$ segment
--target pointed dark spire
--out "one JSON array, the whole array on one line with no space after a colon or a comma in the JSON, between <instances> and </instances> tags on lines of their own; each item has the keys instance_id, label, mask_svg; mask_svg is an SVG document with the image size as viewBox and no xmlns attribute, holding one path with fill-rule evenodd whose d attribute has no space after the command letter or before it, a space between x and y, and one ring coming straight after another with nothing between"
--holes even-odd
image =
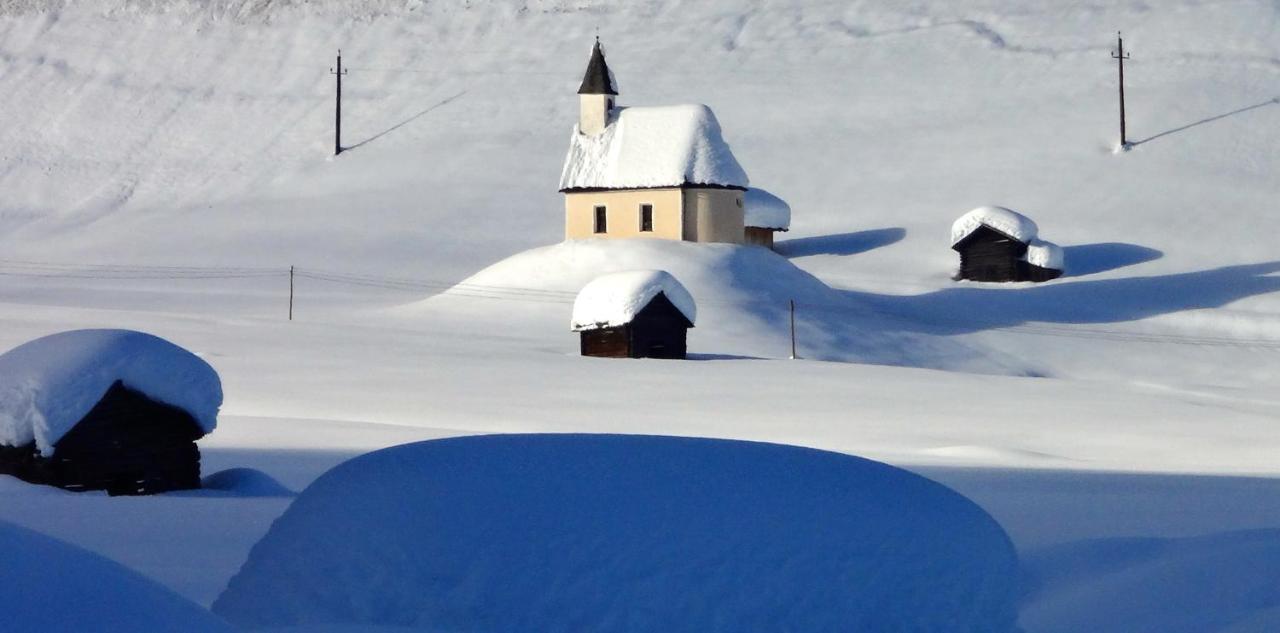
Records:
<instances>
[{"instance_id":1,"label":"pointed dark spire","mask_svg":"<svg viewBox=\"0 0 1280 633\"><path fill-rule=\"evenodd\" d=\"M597 37L583 81L577 94L592 94L617 95L616 90L611 80L610 73L603 54L598 37Z\"/></svg>"}]
</instances>

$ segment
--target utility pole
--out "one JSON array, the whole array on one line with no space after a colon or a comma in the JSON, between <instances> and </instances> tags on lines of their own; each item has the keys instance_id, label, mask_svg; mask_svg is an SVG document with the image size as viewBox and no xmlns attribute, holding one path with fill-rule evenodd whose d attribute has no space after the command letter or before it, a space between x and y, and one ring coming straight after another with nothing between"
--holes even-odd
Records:
<instances>
[{"instance_id":1,"label":"utility pole","mask_svg":"<svg viewBox=\"0 0 1280 633\"><path fill-rule=\"evenodd\" d=\"M1120 142L1122 148L1128 147L1126 128L1125 101L1124 90L1124 61L1131 57L1124 52L1123 44L1123 40L1120 32L1117 32L1118 44L1117 50L1112 52L1112 58L1118 60L1119 78L1119 102L1120 124Z\"/></svg>"},{"instance_id":2,"label":"utility pole","mask_svg":"<svg viewBox=\"0 0 1280 633\"><path fill-rule=\"evenodd\" d=\"M289 299L288 320L292 322L294 298L294 284L295 268L291 265L289 273Z\"/></svg>"},{"instance_id":3,"label":"utility pole","mask_svg":"<svg viewBox=\"0 0 1280 633\"><path fill-rule=\"evenodd\" d=\"M791 354L790 359L797 359L796 348L795 310L795 304L794 300L790 300L790 322L791 344Z\"/></svg>"},{"instance_id":4,"label":"utility pole","mask_svg":"<svg viewBox=\"0 0 1280 633\"><path fill-rule=\"evenodd\" d=\"M342 77L349 72L342 68L342 59L340 48L337 55L336 68L331 68L330 73L336 76L336 98L335 121L335 143L334 156L339 155L343 150L341 143L341 125L342 117L341 113L342 93Z\"/></svg>"}]
</instances>

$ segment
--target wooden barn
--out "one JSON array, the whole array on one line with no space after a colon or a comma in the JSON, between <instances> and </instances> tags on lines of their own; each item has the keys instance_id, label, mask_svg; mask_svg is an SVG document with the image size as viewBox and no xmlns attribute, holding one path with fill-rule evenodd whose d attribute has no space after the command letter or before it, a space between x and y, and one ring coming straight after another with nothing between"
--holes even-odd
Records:
<instances>
[{"instance_id":1,"label":"wooden barn","mask_svg":"<svg viewBox=\"0 0 1280 633\"><path fill-rule=\"evenodd\" d=\"M606 274L585 285L575 301L572 322L572 330L580 333L580 350L582 355L603 357L685 359L687 351L687 330L695 325L696 309L692 296L673 276L663 271L647 270Z\"/></svg>"},{"instance_id":2,"label":"wooden barn","mask_svg":"<svg viewBox=\"0 0 1280 633\"><path fill-rule=\"evenodd\" d=\"M1038 226L1027 217L1002 207L982 207L965 214L952 225L952 249L959 253L960 261L956 279L995 282L1046 281L1061 276L1064 269L1062 249L1055 244L1038 239Z\"/></svg>"},{"instance_id":3,"label":"wooden barn","mask_svg":"<svg viewBox=\"0 0 1280 633\"><path fill-rule=\"evenodd\" d=\"M26 386L0 394L0 474L9 474L32 483L52 485L73 491L104 490L113 495L137 495L200 487L200 453L195 442L212 430L223 394L215 371L195 355L152 335L122 330L83 330L52 335L26 344L0 356L0 378L5 384Z\"/></svg>"},{"instance_id":4,"label":"wooden barn","mask_svg":"<svg viewBox=\"0 0 1280 633\"><path fill-rule=\"evenodd\" d=\"M791 219L791 208L786 202L770 192L756 188L749 188L744 196L744 243L758 245L774 249L775 236L776 232L788 232Z\"/></svg>"}]
</instances>

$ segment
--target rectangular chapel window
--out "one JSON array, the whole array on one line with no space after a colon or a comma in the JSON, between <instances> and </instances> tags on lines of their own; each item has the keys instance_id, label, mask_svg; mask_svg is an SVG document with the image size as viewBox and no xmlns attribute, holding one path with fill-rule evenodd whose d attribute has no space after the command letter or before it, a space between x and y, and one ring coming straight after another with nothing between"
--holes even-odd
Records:
<instances>
[{"instance_id":1,"label":"rectangular chapel window","mask_svg":"<svg viewBox=\"0 0 1280 633\"><path fill-rule=\"evenodd\" d=\"M594 207L594 232L598 234L602 234L607 232L606 207L601 205Z\"/></svg>"},{"instance_id":2,"label":"rectangular chapel window","mask_svg":"<svg viewBox=\"0 0 1280 633\"><path fill-rule=\"evenodd\" d=\"M653 204L640 204L640 232L653 232Z\"/></svg>"}]
</instances>

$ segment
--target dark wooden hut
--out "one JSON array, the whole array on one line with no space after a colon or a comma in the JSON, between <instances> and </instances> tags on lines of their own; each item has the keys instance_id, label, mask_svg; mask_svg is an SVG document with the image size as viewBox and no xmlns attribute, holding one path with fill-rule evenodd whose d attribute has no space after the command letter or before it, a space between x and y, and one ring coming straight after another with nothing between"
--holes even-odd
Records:
<instances>
[{"instance_id":1,"label":"dark wooden hut","mask_svg":"<svg viewBox=\"0 0 1280 633\"><path fill-rule=\"evenodd\" d=\"M574 305L573 330L580 333L580 350L582 355L603 357L685 359L687 351L687 330L695 325L696 307L690 293L666 271L642 270L606 274L587 284L578 295Z\"/></svg>"},{"instance_id":2,"label":"dark wooden hut","mask_svg":"<svg viewBox=\"0 0 1280 633\"><path fill-rule=\"evenodd\" d=\"M644 358L685 359L687 352L687 330L694 325L671 302L664 293L659 293L635 317L631 322L617 326L586 330L580 333L581 354L585 356Z\"/></svg>"},{"instance_id":3,"label":"dark wooden hut","mask_svg":"<svg viewBox=\"0 0 1280 633\"><path fill-rule=\"evenodd\" d=\"M23 385L0 402L0 472L34 483L51 485L74 491L104 490L113 495L134 495L200 487L200 454L195 442L214 429L222 397L221 383L215 370L193 353L154 335L128 330L78 330L49 335L29 342L0 355L0 385Z\"/></svg>"},{"instance_id":4,"label":"dark wooden hut","mask_svg":"<svg viewBox=\"0 0 1280 633\"><path fill-rule=\"evenodd\" d=\"M151 399L117 380L87 415L55 443L52 456L43 456L33 442L23 446L0 448L0 473L12 475L32 483L52 485L74 491L105 490L112 495L137 495L200 487L200 455L195 441L204 435L204 431L191 415L181 409Z\"/></svg>"},{"instance_id":5,"label":"dark wooden hut","mask_svg":"<svg viewBox=\"0 0 1280 633\"><path fill-rule=\"evenodd\" d=\"M1036 225L1025 217L1008 210L996 207L986 207L974 211L958 220L953 229L953 249L959 253L960 263L956 278L976 281L997 282L1045 281L1059 277L1062 273L1061 250L1054 244L1036 239Z\"/></svg>"},{"instance_id":6,"label":"dark wooden hut","mask_svg":"<svg viewBox=\"0 0 1280 633\"><path fill-rule=\"evenodd\" d=\"M762 246L774 250L775 233L788 231L791 219L791 209L787 203L773 194L757 188L749 188L744 196L744 243Z\"/></svg>"}]
</instances>

